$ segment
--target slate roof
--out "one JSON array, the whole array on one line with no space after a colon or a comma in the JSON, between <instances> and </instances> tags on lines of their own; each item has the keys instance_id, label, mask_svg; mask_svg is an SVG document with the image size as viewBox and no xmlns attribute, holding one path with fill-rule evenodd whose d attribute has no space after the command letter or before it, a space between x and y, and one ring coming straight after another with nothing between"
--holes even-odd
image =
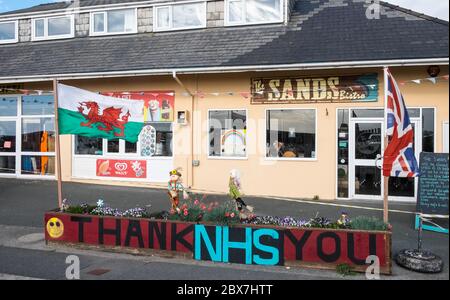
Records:
<instances>
[{"instance_id":1,"label":"slate roof","mask_svg":"<svg viewBox=\"0 0 450 300\"><path fill-rule=\"evenodd\" d=\"M172 32L100 37L88 37L63 40L0 45L0 77L85 73L138 70L266 65L381 60L433 58L448 58L448 22L423 15L383 3L380 19L366 19L366 3L362 0L298 0L293 10L288 27L281 24L272 25L213 28Z\"/></svg>"}]
</instances>

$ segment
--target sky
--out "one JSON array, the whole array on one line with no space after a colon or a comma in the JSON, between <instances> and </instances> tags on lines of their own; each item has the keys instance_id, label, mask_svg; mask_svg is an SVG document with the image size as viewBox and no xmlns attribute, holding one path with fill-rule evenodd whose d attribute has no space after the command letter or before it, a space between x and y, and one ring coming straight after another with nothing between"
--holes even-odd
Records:
<instances>
[{"instance_id":1,"label":"sky","mask_svg":"<svg viewBox=\"0 0 450 300\"><path fill-rule=\"evenodd\" d=\"M449 0L384 0L384 1L423 13L449 21ZM58 0L0 0L0 12L3 12L18 9L29 7L39 4L53 2L58 2Z\"/></svg>"}]
</instances>

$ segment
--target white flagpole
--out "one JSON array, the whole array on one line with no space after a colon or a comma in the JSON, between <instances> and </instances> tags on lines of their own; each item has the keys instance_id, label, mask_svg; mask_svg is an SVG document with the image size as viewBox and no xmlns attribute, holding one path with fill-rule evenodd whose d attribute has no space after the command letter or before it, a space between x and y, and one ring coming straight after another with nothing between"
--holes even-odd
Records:
<instances>
[{"instance_id":1,"label":"white flagpole","mask_svg":"<svg viewBox=\"0 0 450 300\"><path fill-rule=\"evenodd\" d=\"M55 140L56 154L57 186L58 206L61 210L63 205L62 201L62 182L61 159L60 142L59 129L59 125L58 102L58 83L57 79L54 79L53 82L54 99L55 121Z\"/></svg>"},{"instance_id":2,"label":"white flagpole","mask_svg":"<svg viewBox=\"0 0 450 300\"><path fill-rule=\"evenodd\" d=\"M388 67L384 67L383 72L384 70L384 147L383 151L385 151L387 147L388 143L387 128L387 113L388 91ZM384 176L383 191L383 219L385 223L388 223L389 219L389 207L388 200L389 180L389 176L385 176L382 174ZM384 157L383 159L383 165L384 167Z\"/></svg>"}]
</instances>

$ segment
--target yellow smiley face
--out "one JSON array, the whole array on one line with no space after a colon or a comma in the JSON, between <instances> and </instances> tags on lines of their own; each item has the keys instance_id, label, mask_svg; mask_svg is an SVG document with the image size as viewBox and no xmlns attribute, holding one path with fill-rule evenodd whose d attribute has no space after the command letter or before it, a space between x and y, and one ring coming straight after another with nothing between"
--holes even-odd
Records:
<instances>
[{"instance_id":1,"label":"yellow smiley face","mask_svg":"<svg viewBox=\"0 0 450 300\"><path fill-rule=\"evenodd\" d=\"M53 217L54 218L49 219L47 223L46 228L48 233L51 238L59 238L63 235L64 231L64 226L61 220L57 218Z\"/></svg>"}]
</instances>

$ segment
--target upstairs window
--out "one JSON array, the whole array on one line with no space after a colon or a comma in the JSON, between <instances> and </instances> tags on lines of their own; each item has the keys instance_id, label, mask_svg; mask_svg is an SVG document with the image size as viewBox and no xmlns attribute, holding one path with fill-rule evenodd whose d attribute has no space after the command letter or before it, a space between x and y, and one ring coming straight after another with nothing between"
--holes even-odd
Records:
<instances>
[{"instance_id":1,"label":"upstairs window","mask_svg":"<svg viewBox=\"0 0 450 300\"><path fill-rule=\"evenodd\" d=\"M125 34L136 33L137 31L137 9L122 9L120 10L112 10L101 12L96 12L91 14L91 35Z\"/></svg>"},{"instance_id":2,"label":"upstairs window","mask_svg":"<svg viewBox=\"0 0 450 300\"><path fill-rule=\"evenodd\" d=\"M155 31L175 30L186 29L201 28L206 27L206 2L199 2L197 3L191 3L179 4L167 6L159 6L155 7L154 19L156 20L155 25Z\"/></svg>"},{"instance_id":3,"label":"upstairs window","mask_svg":"<svg viewBox=\"0 0 450 300\"><path fill-rule=\"evenodd\" d=\"M33 23L33 31L32 35L34 41L52 39L70 38L74 37L74 20L73 16L61 16L59 17L54 17L34 19L32 23Z\"/></svg>"},{"instance_id":4,"label":"upstairs window","mask_svg":"<svg viewBox=\"0 0 450 300\"><path fill-rule=\"evenodd\" d=\"M225 10L226 25L238 25L253 24L274 23L283 21L283 0L227 0L226 3L226 12Z\"/></svg>"},{"instance_id":5,"label":"upstairs window","mask_svg":"<svg viewBox=\"0 0 450 300\"><path fill-rule=\"evenodd\" d=\"M11 22L1 22L0 25L0 44L9 43L14 43L18 42L18 23L17 21L13 21Z\"/></svg>"}]
</instances>

